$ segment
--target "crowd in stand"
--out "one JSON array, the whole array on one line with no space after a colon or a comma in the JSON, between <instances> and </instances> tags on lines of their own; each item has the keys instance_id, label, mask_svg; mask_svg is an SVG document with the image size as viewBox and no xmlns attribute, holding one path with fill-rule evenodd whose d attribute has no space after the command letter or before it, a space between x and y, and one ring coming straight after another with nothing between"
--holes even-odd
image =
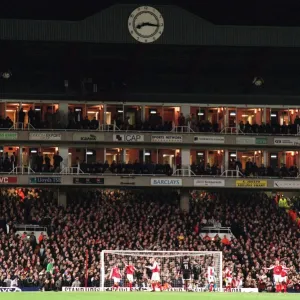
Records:
<instances>
[{"instance_id":1,"label":"crowd in stand","mask_svg":"<svg viewBox=\"0 0 300 300\"><path fill-rule=\"evenodd\" d=\"M249 159L246 163L244 170L241 163L238 159L234 162L230 162L229 169L234 170L239 170L244 176L249 177L265 177L263 176L270 177L296 177L299 175L299 171L297 165L293 165L288 168L285 164L281 164L281 166L276 165L275 167L270 166L266 167L262 163L259 167L254 161L254 163Z\"/></svg>"},{"instance_id":2,"label":"crowd in stand","mask_svg":"<svg viewBox=\"0 0 300 300\"><path fill-rule=\"evenodd\" d=\"M0 172L8 173L8 172L12 171L12 169L18 165L18 157L14 151L13 154L9 156L8 152L5 153L1 152L0 153Z\"/></svg>"},{"instance_id":3,"label":"crowd in stand","mask_svg":"<svg viewBox=\"0 0 300 300\"><path fill-rule=\"evenodd\" d=\"M88 130L95 130L99 129L100 122L95 117L90 120L87 116L83 116L81 110L73 110L71 107L66 115L58 109L54 111L51 107L42 115L41 110L36 110L31 107L27 113L28 121L26 124L25 121L26 112L21 108L17 114L17 118L18 128L27 128L29 123L33 128L40 129L53 129ZM122 130L153 131L160 131L167 132L172 130L174 125L172 121L164 121L158 112L149 116L148 120L142 121L140 117L136 118L134 123L130 122L130 117L123 115L123 113L117 113L112 118L112 124L116 125L118 129ZM229 127L236 127L239 133L252 134L278 134L282 135L291 134L297 134L299 129L300 121L299 116L296 116L295 121L288 124L284 121L282 126L277 122L261 123L261 124L239 121L238 125L234 124L227 125ZM194 114L185 117L181 112L177 120L178 131L186 132L191 130L195 132L206 132L219 133L222 129L220 124L200 119ZM13 122L9 117L3 118L0 115L0 128L7 129L13 127Z\"/></svg>"},{"instance_id":4,"label":"crowd in stand","mask_svg":"<svg viewBox=\"0 0 300 300\"><path fill-rule=\"evenodd\" d=\"M274 200L268 198L265 194L251 193L222 195L194 192L190 195L190 213L184 213L179 208L178 192L146 191L71 190L69 191L67 208L59 207L51 190L37 190L31 189L17 190L11 189L0 189L0 267L0 286L14 281L20 286L38 286L46 290L60 290L62 286L84 286L86 279L88 286L100 286L100 251L105 250L156 250L223 251L224 267L231 266L234 271L234 279L240 278L244 287L257 287L261 290L273 289L272 274L263 268L274 263L277 258L285 262L290 269L288 273L289 278L288 287L290 292L299 291L300 275L300 261L299 250L300 232L298 227L293 223L284 209L279 208ZM225 242L216 235L214 239L200 236L201 227L216 223L231 228L234 238ZM41 234L37 241L29 234L15 235L14 223L40 224L48 227L48 237ZM178 274L170 269L167 276L161 276L171 285L178 281ZM85 269L86 251L88 255L88 278ZM105 272L109 273L109 265L105 265ZM200 286L205 280L203 276L199 282ZM6 232L7 224L11 230ZM147 275L143 272L143 281ZM21 192L25 197L19 197Z\"/></svg>"}]
</instances>

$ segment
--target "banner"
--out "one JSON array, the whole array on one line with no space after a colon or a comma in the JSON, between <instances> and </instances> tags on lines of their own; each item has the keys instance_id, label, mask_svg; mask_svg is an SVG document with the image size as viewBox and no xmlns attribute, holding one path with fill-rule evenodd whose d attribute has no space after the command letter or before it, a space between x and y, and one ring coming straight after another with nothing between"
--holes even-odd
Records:
<instances>
[{"instance_id":1,"label":"banner","mask_svg":"<svg viewBox=\"0 0 300 300\"><path fill-rule=\"evenodd\" d=\"M300 139L296 138L287 138L275 137L274 140L274 145L281 146L289 146L300 145Z\"/></svg>"},{"instance_id":2,"label":"banner","mask_svg":"<svg viewBox=\"0 0 300 300\"><path fill-rule=\"evenodd\" d=\"M77 132L73 134L73 141L89 142L104 141L104 135L101 133L95 133L81 132Z\"/></svg>"},{"instance_id":3,"label":"banner","mask_svg":"<svg viewBox=\"0 0 300 300\"><path fill-rule=\"evenodd\" d=\"M153 178L151 178L151 186L182 186L182 179L177 179L161 178L157 179Z\"/></svg>"},{"instance_id":4,"label":"banner","mask_svg":"<svg viewBox=\"0 0 300 300\"><path fill-rule=\"evenodd\" d=\"M100 178L92 177L93 178L88 177L84 178L78 177L74 178L73 179L73 183L76 184L104 184L104 178Z\"/></svg>"},{"instance_id":5,"label":"banner","mask_svg":"<svg viewBox=\"0 0 300 300\"><path fill-rule=\"evenodd\" d=\"M236 180L236 187L247 187L252 188L267 187L267 180Z\"/></svg>"},{"instance_id":6,"label":"banner","mask_svg":"<svg viewBox=\"0 0 300 300\"><path fill-rule=\"evenodd\" d=\"M300 187L300 181L296 180L283 180L279 181L275 180L274 183L274 187L276 188L280 188L295 189L299 189Z\"/></svg>"},{"instance_id":7,"label":"banner","mask_svg":"<svg viewBox=\"0 0 300 300\"><path fill-rule=\"evenodd\" d=\"M17 183L18 179L18 177L12 177L4 176L0 176L0 184L13 184Z\"/></svg>"},{"instance_id":8,"label":"banner","mask_svg":"<svg viewBox=\"0 0 300 300\"><path fill-rule=\"evenodd\" d=\"M30 132L29 135L29 140L42 141L58 141L62 139L62 134L60 133L55 133L37 132Z\"/></svg>"},{"instance_id":9,"label":"banner","mask_svg":"<svg viewBox=\"0 0 300 300\"><path fill-rule=\"evenodd\" d=\"M0 292L22 292L22 290L20 288L16 287L0 287Z\"/></svg>"},{"instance_id":10,"label":"banner","mask_svg":"<svg viewBox=\"0 0 300 300\"><path fill-rule=\"evenodd\" d=\"M0 132L0 140L17 140L18 138L18 133L4 132Z\"/></svg>"},{"instance_id":11,"label":"banner","mask_svg":"<svg viewBox=\"0 0 300 300\"><path fill-rule=\"evenodd\" d=\"M114 134L113 137L113 141L118 142L134 142L132 143L139 142L144 142L144 135L138 134Z\"/></svg>"},{"instance_id":12,"label":"banner","mask_svg":"<svg viewBox=\"0 0 300 300\"><path fill-rule=\"evenodd\" d=\"M210 187L224 187L225 185L225 180L221 179L194 179L194 186L205 187L205 186Z\"/></svg>"},{"instance_id":13,"label":"banner","mask_svg":"<svg viewBox=\"0 0 300 300\"><path fill-rule=\"evenodd\" d=\"M180 135L152 135L151 138L151 142L166 143L182 143L183 141L183 137Z\"/></svg>"},{"instance_id":14,"label":"banner","mask_svg":"<svg viewBox=\"0 0 300 300\"><path fill-rule=\"evenodd\" d=\"M267 138L261 137L263 138L251 137L247 137L241 136L243 137L236 137L236 144L245 145L266 145L267 143Z\"/></svg>"},{"instance_id":15,"label":"banner","mask_svg":"<svg viewBox=\"0 0 300 300\"><path fill-rule=\"evenodd\" d=\"M103 288L97 287L62 287L62 292L101 292ZM230 290L232 291L230 292L237 293L258 293L258 289L256 288L234 288ZM170 288L170 289L163 291L166 292L186 292L184 288ZM137 290L143 292L151 292L153 288L149 287L144 287L146 288L136 289L135 288L132 290ZM190 291L197 292L204 292L208 290L205 288L194 288ZM119 287L119 291L122 292L130 292L130 288L128 287ZM112 291L112 287L104 287L104 291ZM218 287L216 290L218 293L220 290ZM225 292L225 289L222 289L223 292ZM156 290L159 291L159 289Z\"/></svg>"},{"instance_id":16,"label":"banner","mask_svg":"<svg viewBox=\"0 0 300 300\"><path fill-rule=\"evenodd\" d=\"M99 287L62 287L62 292L100 292L102 289Z\"/></svg>"},{"instance_id":17,"label":"banner","mask_svg":"<svg viewBox=\"0 0 300 300\"><path fill-rule=\"evenodd\" d=\"M224 144L225 142L225 137L221 136L206 136L202 135L204 136L194 136L194 143L203 144Z\"/></svg>"},{"instance_id":18,"label":"banner","mask_svg":"<svg viewBox=\"0 0 300 300\"><path fill-rule=\"evenodd\" d=\"M32 177L30 178L29 179L29 183L32 184L60 184L61 182L61 177Z\"/></svg>"}]
</instances>

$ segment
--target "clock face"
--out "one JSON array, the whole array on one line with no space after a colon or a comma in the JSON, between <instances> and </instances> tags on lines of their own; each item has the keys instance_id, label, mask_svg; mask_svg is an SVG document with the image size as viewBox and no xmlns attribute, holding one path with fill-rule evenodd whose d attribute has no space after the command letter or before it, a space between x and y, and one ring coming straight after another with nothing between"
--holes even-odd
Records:
<instances>
[{"instance_id":1,"label":"clock face","mask_svg":"<svg viewBox=\"0 0 300 300\"><path fill-rule=\"evenodd\" d=\"M133 11L129 17L128 22L128 27L129 31L133 38L142 43L151 43L155 41L162 35L164 28L164 21L162 16L159 11L152 7L144 6L143 7L139 7Z\"/></svg>"}]
</instances>

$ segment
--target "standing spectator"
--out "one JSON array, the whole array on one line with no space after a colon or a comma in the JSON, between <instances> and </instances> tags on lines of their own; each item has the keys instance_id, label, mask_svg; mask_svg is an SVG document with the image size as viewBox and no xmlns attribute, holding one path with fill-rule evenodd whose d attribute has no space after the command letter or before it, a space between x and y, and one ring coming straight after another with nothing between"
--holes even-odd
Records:
<instances>
[{"instance_id":1,"label":"standing spectator","mask_svg":"<svg viewBox=\"0 0 300 300\"><path fill-rule=\"evenodd\" d=\"M4 281L4 282L6 285L6 287L11 287L12 285L11 275L9 274L7 274L7 277Z\"/></svg>"},{"instance_id":2,"label":"standing spectator","mask_svg":"<svg viewBox=\"0 0 300 300\"><path fill-rule=\"evenodd\" d=\"M44 234L45 233L41 232L38 239L39 244L41 244L44 238Z\"/></svg>"},{"instance_id":3,"label":"standing spectator","mask_svg":"<svg viewBox=\"0 0 300 300\"><path fill-rule=\"evenodd\" d=\"M185 118L183 114L184 113L180 113L180 116L178 118L178 126L182 128L179 129L183 131L183 126L185 126Z\"/></svg>"},{"instance_id":4,"label":"standing spectator","mask_svg":"<svg viewBox=\"0 0 300 300\"><path fill-rule=\"evenodd\" d=\"M25 113L23 110L23 108L21 108L18 115L20 117L18 118L19 124L19 128L23 128L24 127Z\"/></svg>"},{"instance_id":5,"label":"standing spectator","mask_svg":"<svg viewBox=\"0 0 300 300\"><path fill-rule=\"evenodd\" d=\"M54 172L58 172L56 171L60 170L60 164L62 163L63 159L59 154L59 151L57 151L57 153L53 156L54 164Z\"/></svg>"},{"instance_id":6,"label":"standing spectator","mask_svg":"<svg viewBox=\"0 0 300 300\"><path fill-rule=\"evenodd\" d=\"M28 112L28 118L29 124L31 124L34 128L35 126L34 121L35 117L35 113L33 109L32 108L31 106Z\"/></svg>"},{"instance_id":7,"label":"standing spectator","mask_svg":"<svg viewBox=\"0 0 300 300\"><path fill-rule=\"evenodd\" d=\"M38 172L42 172L43 161L43 157L41 153L42 152L39 152L37 157L36 158L36 162L37 170Z\"/></svg>"},{"instance_id":8,"label":"standing spectator","mask_svg":"<svg viewBox=\"0 0 300 300\"><path fill-rule=\"evenodd\" d=\"M176 169L181 169L181 156L179 152L178 152L175 159L176 161Z\"/></svg>"},{"instance_id":9,"label":"standing spectator","mask_svg":"<svg viewBox=\"0 0 300 300\"><path fill-rule=\"evenodd\" d=\"M76 277L74 282L73 280L72 287L80 287L81 286L81 282L79 281L79 277Z\"/></svg>"},{"instance_id":10,"label":"standing spectator","mask_svg":"<svg viewBox=\"0 0 300 300\"><path fill-rule=\"evenodd\" d=\"M14 151L13 154L11 156L11 163L13 167L16 167L17 165L17 157Z\"/></svg>"}]
</instances>

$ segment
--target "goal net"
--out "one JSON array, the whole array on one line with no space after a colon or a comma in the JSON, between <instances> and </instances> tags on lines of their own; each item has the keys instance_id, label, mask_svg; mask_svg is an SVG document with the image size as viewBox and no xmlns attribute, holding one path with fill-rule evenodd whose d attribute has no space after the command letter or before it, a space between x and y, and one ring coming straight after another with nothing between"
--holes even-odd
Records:
<instances>
[{"instance_id":1,"label":"goal net","mask_svg":"<svg viewBox=\"0 0 300 300\"><path fill-rule=\"evenodd\" d=\"M157 251L141 251L119 250L105 250L101 252L101 275L100 286L103 291L112 290L114 282L110 275L113 268L117 266L120 272L119 291L130 291L129 282L126 270L127 265L134 266L135 270L133 275L132 284L132 289L142 291L151 291L151 282L152 270L146 267L151 265L154 258L159 267L160 283L164 291L184 291L185 283L182 265L184 260L190 261L190 275L187 282L188 288L194 291L204 291L208 288L209 284L214 284L215 290L222 291L222 252L212 251ZM213 274L209 273L213 269Z\"/></svg>"}]
</instances>

